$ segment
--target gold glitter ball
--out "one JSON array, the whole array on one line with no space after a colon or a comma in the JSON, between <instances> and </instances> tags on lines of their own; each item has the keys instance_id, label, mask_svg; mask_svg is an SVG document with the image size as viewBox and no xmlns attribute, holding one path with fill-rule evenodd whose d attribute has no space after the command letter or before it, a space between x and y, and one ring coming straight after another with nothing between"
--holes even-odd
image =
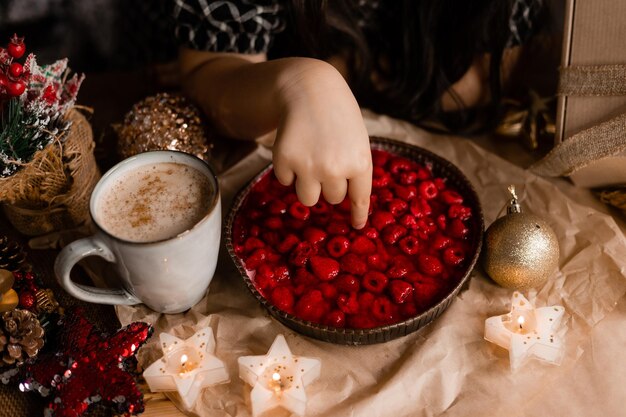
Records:
<instances>
[{"instance_id":1,"label":"gold glitter ball","mask_svg":"<svg viewBox=\"0 0 626 417\"><path fill-rule=\"evenodd\" d=\"M544 220L537 216L521 212L513 212L496 220L487 230L485 234L485 243L483 255L483 266L488 275L497 283L503 287L521 290L541 287L549 278L553 276L558 266L559 252L558 240L554 232Z\"/></svg>"},{"instance_id":2,"label":"gold glitter ball","mask_svg":"<svg viewBox=\"0 0 626 417\"><path fill-rule=\"evenodd\" d=\"M118 154L124 159L142 152L157 150L175 150L185 152L196 156L206 161L210 160L210 151L212 147L208 142L207 133L203 125L200 110L183 96L165 93L162 93L148 97L134 105L130 112L126 114L123 124L114 126L119 138L118 143Z\"/></svg>"}]
</instances>

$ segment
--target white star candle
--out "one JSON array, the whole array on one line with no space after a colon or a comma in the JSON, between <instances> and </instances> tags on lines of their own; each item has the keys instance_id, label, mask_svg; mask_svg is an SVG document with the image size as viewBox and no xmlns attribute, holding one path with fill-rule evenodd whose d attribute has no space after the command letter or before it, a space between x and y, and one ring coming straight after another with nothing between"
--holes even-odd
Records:
<instances>
[{"instance_id":1,"label":"white star candle","mask_svg":"<svg viewBox=\"0 0 626 417\"><path fill-rule=\"evenodd\" d=\"M215 342L212 330L209 326L198 331L185 341L167 333L160 333L160 343L164 356L152 364L144 371L143 375L152 392L171 391L178 391L185 408L192 409L202 389L206 387L230 381L228 373L223 362L214 356L215 348Z\"/></svg>"},{"instance_id":2,"label":"white star candle","mask_svg":"<svg viewBox=\"0 0 626 417\"><path fill-rule=\"evenodd\" d=\"M567 329L561 328L560 323L565 309L561 306L556 306L536 308L519 292L513 292L511 311L507 314L488 318L485 323L485 339L502 347L509 351L511 371L516 371L529 359L533 358L557 365L561 363L564 353L564 346L561 335Z\"/></svg>"},{"instance_id":3,"label":"white star candle","mask_svg":"<svg viewBox=\"0 0 626 417\"><path fill-rule=\"evenodd\" d=\"M320 376L321 362L317 359L296 356L292 354L283 335L278 335L266 355L239 357L239 377L252 387L250 396L253 416L256 417L268 410L280 407L302 417L305 413L307 400L304 388Z\"/></svg>"}]
</instances>

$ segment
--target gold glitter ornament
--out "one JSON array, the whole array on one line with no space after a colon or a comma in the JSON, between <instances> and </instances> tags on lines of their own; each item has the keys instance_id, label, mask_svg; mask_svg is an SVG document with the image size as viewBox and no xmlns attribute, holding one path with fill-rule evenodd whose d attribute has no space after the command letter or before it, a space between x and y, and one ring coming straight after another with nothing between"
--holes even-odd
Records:
<instances>
[{"instance_id":1,"label":"gold glitter ornament","mask_svg":"<svg viewBox=\"0 0 626 417\"><path fill-rule=\"evenodd\" d=\"M118 154L124 159L142 152L154 150L178 150L194 155L206 161L210 159L210 151L212 147L208 142L207 133L203 125L200 110L183 96L165 93L161 93L154 96L150 96L135 104L131 110L126 115L123 124L113 126L118 135Z\"/></svg>"},{"instance_id":2,"label":"gold glitter ornament","mask_svg":"<svg viewBox=\"0 0 626 417\"><path fill-rule=\"evenodd\" d=\"M542 287L554 273L558 266L559 248L557 237L547 222L537 216L522 212L514 187L509 187L512 198L507 209L507 215L496 220L485 232L485 242L483 254L483 266L488 275L497 283L503 287L521 290Z\"/></svg>"}]
</instances>

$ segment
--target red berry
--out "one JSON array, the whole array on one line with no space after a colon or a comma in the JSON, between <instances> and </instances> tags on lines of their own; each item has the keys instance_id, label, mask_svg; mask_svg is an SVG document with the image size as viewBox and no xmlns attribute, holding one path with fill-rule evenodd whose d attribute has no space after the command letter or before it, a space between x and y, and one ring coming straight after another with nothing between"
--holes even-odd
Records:
<instances>
[{"instance_id":1,"label":"red berry","mask_svg":"<svg viewBox=\"0 0 626 417\"><path fill-rule=\"evenodd\" d=\"M365 289L373 293L382 293L387 285L388 279L386 275L380 272L376 271L368 271L363 278L362 284Z\"/></svg>"},{"instance_id":2,"label":"red berry","mask_svg":"<svg viewBox=\"0 0 626 417\"><path fill-rule=\"evenodd\" d=\"M393 157L389 162L389 171L393 174L398 174L404 171L410 171L412 167L412 163L408 159L400 157Z\"/></svg>"},{"instance_id":3,"label":"red berry","mask_svg":"<svg viewBox=\"0 0 626 417\"><path fill-rule=\"evenodd\" d=\"M360 288L360 282L355 276L347 274L340 274L333 282L333 283L337 290L344 293L358 292Z\"/></svg>"},{"instance_id":4,"label":"red berry","mask_svg":"<svg viewBox=\"0 0 626 417\"><path fill-rule=\"evenodd\" d=\"M393 259L390 267L387 272L388 277L393 279L397 279L405 277L409 273L415 269L412 263L408 258L403 255L396 255Z\"/></svg>"},{"instance_id":5,"label":"red berry","mask_svg":"<svg viewBox=\"0 0 626 417\"><path fill-rule=\"evenodd\" d=\"M268 206L268 212L273 215L278 215L283 214L287 212L287 205L284 201L276 199L270 202Z\"/></svg>"},{"instance_id":6,"label":"red berry","mask_svg":"<svg viewBox=\"0 0 626 417\"><path fill-rule=\"evenodd\" d=\"M294 296L293 291L288 287L284 286L280 286L273 289L271 295L270 299L273 305L282 310L286 312L292 312L294 304Z\"/></svg>"},{"instance_id":7,"label":"red berry","mask_svg":"<svg viewBox=\"0 0 626 417\"><path fill-rule=\"evenodd\" d=\"M24 82L20 81L13 82L9 81L6 87L7 94L12 97L17 97L21 96L24 92L26 87Z\"/></svg>"},{"instance_id":8,"label":"red berry","mask_svg":"<svg viewBox=\"0 0 626 417\"><path fill-rule=\"evenodd\" d=\"M395 217L397 217L404 213L407 210L408 206L407 202L403 200L399 199L392 199L388 204L388 209L391 214Z\"/></svg>"},{"instance_id":9,"label":"red berry","mask_svg":"<svg viewBox=\"0 0 626 417\"><path fill-rule=\"evenodd\" d=\"M424 275L416 271L415 271L408 273L403 279L408 282L413 283L418 282L424 279Z\"/></svg>"},{"instance_id":10,"label":"red berry","mask_svg":"<svg viewBox=\"0 0 626 417\"><path fill-rule=\"evenodd\" d=\"M401 280L394 280L389 283L389 292L393 301L398 304L402 304L411 298L413 292L413 288L408 282Z\"/></svg>"},{"instance_id":11,"label":"red berry","mask_svg":"<svg viewBox=\"0 0 626 417\"><path fill-rule=\"evenodd\" d=\"M412 303L410 299L406 302L401 305L401 312L404 317L407 318L415 317L416 316L418 312L417 308L413 302Z\"/></svg>"},{"instance_id":12,"label":"red berry","mask_svg":"<svg viewBox=\"0 0 626 417\"><path fill-rule=\"evenodd\" d=\"M281 218L276 216L273 216L266 218L263 223L266 228L273 230L278 230L283 229L283 223Z\"/></svg>"},{"instance_id":13,"label":"red berry","mask_svg":"<svg viewBox=\"0 0 626 417\"><path fill-rule=\"evenodd\" d=\"M277 247L281 241L281 237L279 233L276 231L267 231L262 234L262 240L270 247Z\"/></svg>"},{"instance_id":14,"label":"red berry","mask_svg":"<svg viewBox=\"0 0 626 417\"><path fill-rule=\"evenodd\" d=\"M258 268L267 258L267 252L264 248L260 248L253 251L244 261L246 269L250 270L254 270Z\"/></svg>"},{"instance_id":15,"label":"red berry","mask_svg":"<svg viewBox=\"0 0 626 417\"><path fill-rule=\"evenodd\" d=\"M465 252L461 248L457 247L451 247L444 250L442 257L443 261L448 265L452 266L456 266L462 263L465 259Z\"/></svg>"},{"instance_id":16,"label":"red berry","mask_svg":"<svg viewBox=\"0 0 626 417\"><path fill-rule=\"evenodd\" d=\"M294 218L298 220L302 220L304 221L308 219L310 215L310 209L298 201L292 203L289 208L289 214Z\"/></svg>"},{"instance_id":17,"label":"red berry","mask_svg":"<svg viewBox=\"0 0 626 417\"><path fill-rule=\"evenodd\" d=\"M459 204L454 204L449 207L448 212L448 217L452 219L456 219L457 218L464 221L470 218L472 213L470 208Z\"/></svg>"},{"instance_id":18,"label":"red berry","mask_svg":"<svg viewBox=\"0 0 626 417\"><path fill-rule=\"evenodd\" d=\"M351 203L350 199L346 197L344 200L337 205L336 206L337 209L345 213L349 213L351 209Z\"/></svg>"},{"instance_id":19,"label":"red berry","mask_svg":"<svg viewBox=\"0 0 626 417\"><path fill-rule=\"evenodd\" d=\"M326 247L327 252L333 257L338 258L346 254L350 246L349 240L344 236L335 236L330 239L327 244Z\"/></svg>"},{"instance_id":20,"label":"red berry","mask_svg":"<svg viewBox=\"0 0 626 417\"><path fill-rule=\"evenodd\" d=\"M371 270L385 271L387 267L387 263L385 259L379 254L372 254L367 257L367 264Z\"/></svg>"},{"instance_id":21,"label":"red berry","mask_svg":"<svg viewBox=\"0 0 626 417\"><path fill-rule=\"evenodd\" d=\"M319 199L317 203L310 208L310 210L313 214L318 215L326 214L330 212L330 206L327 202L322 199Z\"/></svg>"},{"instance_id":22,"label":"red berry","mask_svg":"<svg viewBox=\"0 0 626 417\"><path fill-rule=\"evenodd\" d=\"M294 248L300 241L298 237L294 234L288 234L279 244L277 247L278 252L283 254L288 252Z\"/></svg>"},{"instance_id":23,"label":"red berry","mask_svg":"<svg viewBox=\"0 0 626 417\"><path fill-rule=\"evenodd\" d=\"M274 270L274 276L276 280L280 283L289 280L290 276L290 274L289 270L286 266L282 265L281 266L277 266Z\"/></svg>"},{"instance_id":24,"label":"red berry","mask_svg":"<svg viewBox=\"0 0 626 417\"><path fill-rule=\"evenodd\" d=\"M435 184L438 190L442 191L443 190L446 188L446 180L443 178L434 178L433 181Z\"/></svg>"},{"instance_id":25,"label":"red berry","mask_svg":"<svg viewBox=\"0 0 626 417\"><path fill-rule=\"evenodd\" d=\"M346 223L344 222L334 221L330 223L329 222L327 229L328 233L332 235L347 235L350 231L350 226Z\"/></svg>"},{"instance_id":26,"label":"red berry","mask_svg":"<svg viewBox=\"0 0 626 417\"><path fill-rule=\"evenodd\" d=\"M432 214L432 209L428 202L424 199L420 197L413 199L410 203L410 210L413 215L418 219Z\"/></svg>"},{"instance_id":27,"label":"red berry","mask_svg":"<svg viewBox=\"0 0 626 417\"><path fill-rule=\"evenodd\" d=\"M390 212L384 211L378 211L372 215L371 221L373 225L378 231L382 231L385 227L395 222L394 216Z\"/></svg>"},{"instance_id":28,"label":"red berry","mask_svg":"<svg viewBox=\"0 0 626 417\"><path fill-rule=\"evenodd\" d=\"M373 303L371 308L374 318L380 321L385 322L391 321L393 317L393 309L391 301L386 297L382 296L375 299Z\"/></svg>"},{"instance_id":29,"label":"red berry","mask_svg":"<svg viewBox=\"0 0 626 417\"><path fill-rule=\"evenodd\" d=\"M405 201L409 201L416 197L417 195L417 189L414 185L410 185L408 186L397 186L394 188L395 194L397 197Z\"/></svg>"},{"instance_id":30,"label":"red berry","mask_svg":"<svg viewBox=\"0 0 626 417\"><path fill-rule=\"evenodd\" d=\"M350 247L350 251L359 255L365 255L373 253L376 251L376 246L371 240L364 236L357 236L352 242Z\"/></svg>"},{"instance_id":31,"label":"red berry","mask_svg":"<svg viewBox=\"0 0 626 417\"><path fill-rule=\"evenodd\" d=\"M389 245L393 245L401 238L407 234L407 229L399 224L391 224L385 228L382 232L382 237L383 241Z\"/></svg>"},{"instance_id":32,"label":"red berry","mask_svg":"<svg viewBox=\"0 0 626 417\"><path fill-rule=\"evenodd\" d=\"M307 227L309 228L304 229L303 234L304 238L312 244L316 245L321 243L325 240L327 235L324 231L317 228L311 227Z\"/></svg>"},{"instance_id":33,"label":"red berry","mask_svg":"<svg viewBox=\"0 0 626 417\"><path fill-rule=\"evenodd\" d=\"M457 192L453 190L446 190L441 193L441 198L445 203L449 205L456 204L462 204L463 202L463 197Z\"/></svg>"},{"instance_id":34,"label":"red berry","mask_svg":"<svg viewBox=\"0 0 626 417\"><path fill-rule=\"evenodd\" d=\"M414 289L414 300L416 304L422 308L426 308L431 306L435 301L440 290L440 286L434 278L425 276L419 280L413 283Z\"/></svg>"},{"instance_id":35,"label":"red berry","mask_svg":"<svg viewBox=\"0 0 626 417\"><path fill-rule=\"evenodd\" d=\"M419 254L417 261L419 269L421 272L427 275L434 276L441 274L443 271L443 266L438 258L434 256L425 254Z\"/></svg>"},{"instance_id":36,"label":"red berry","mask_svg":"<svg viewBox=\"0 0 626 417\"><path fill-rule=\"evenodd\" d=\"M310 260L311 270L319 280L325 281L329 281L333 279L338 275L340 270L340 266L338 262L331 258L319 256L313 256Z\"/></svg>"},{"instance_id":37,"label":"red berry","mask_svg":"<svg viewBox=\"0 0 626 417\"><path fill-rule=\"evenodd\" d=\"M462 221L458 219L454 219L448 226L447 231L450 236L457 238L464 238L469 234L469 229Z\"/></svg>"},{"instance_id":38,"label":"red berry","mask_svg":"<svg viewBox=\"0 0 626 417\"><path fill-rule=\"evenodd\" d=\"M376 326L376 322L369 315L365 314L359 314L353 315L348 317L348 324L350 328L359 329L367 329L372 328Z\"/></svg>"},{"instance_id":39,"label":"red berry","mask_svg":"<svg viewBox=\"0 0 626 417\"><path fill-rule=\"evenodd\" d=\"M391 156L388 152L376 150L372 150L372 162L374 166L384 166L387 162Z\"/></svg>"},{"instance_id":40,"label":"red berry","mask_svg":"<svg viewBox=\"0 0 626 417\"><path fill-rule=\"evenodd\" d=\"M341 270L354 275L361 276L367 272L367 264L356 255L352 253L348 253L341 258Z\"/></svg>"},{"instance_id":41,"label":"red berry","mask_svg":"<svg viewBox=\"0 0 626 417\"><path fill-rule=\"evenodd\" d=\"M326 311L328 306L326 302L323 298L322 293L318 290L312 290L303 294L301 298L297 302L295 306L295 314L301 319L314 322L320 322Z\"/></svg>"},{"instance_id":42,"label":"red berry","mask_svg":"<svg viewBox=\"0 0 626 417\"><path fill-rule=\"evenodd\" d=\"M317 283L318 281L315 276L304 268L298 268L293 279L293 283L297 286L301 286L308 287Z\"/></svg>"},{"instance_id":43,"label":"red berry","mask_svg":"<svg viewBox=\"0 0 626 417\"><path fill-rule=\"evenodd\" d=\"M390 201L394 198L394 194L389 189L385 188L384 189L378 190L377 194L378 198L378 202L381 204L386 203Z\"/></svg>"},{"instance_id":44,"label":"red berry","mask_svg":"<svg viewBox=\"0 0 626 417\"><path fill-rule=\"evenodd\" d=\"M427 180L421 182L418 187L418 194L423 198L427 200L434 199L437 195L439 191L433 181Z\"/></svg>"},{"instance_id":45,"label":"red berry","mask_svg":"<svg viewBox=\"0 0 626 417\"><path fill-rule=\"evenodd\" d=\"M391 181L391 175L383 170L385 169L378 166L374 166L373 171L372 188L377 189L387 187Z\"/></svg>"},{"instance_id":46,"label":"red berry","mask_svg":"<svg viewBox=\"0 0 626 417\"><path fill-rule=\"evenodd\" d=\"M418 239L412 236L406 236L400 240L399 245L400 249L405 253L409 255L416 254L419 250L419 243Z\"/></svg>"},{"instance_id":47,"label":"red berry","mask_svg":"<svg viewBox=\"0 0 626 417\"><path fill-rule=\"evenodd\" d=\"M35 294L29 291L23 291L19 296L19 306L24 309L28 310L32 310L36 305L36 299Z\"/></svg>"},{"instance_id":48,"label":"red berry","mask_svg":"<svg viewBox=\"0 0 626 417\"><path fill-rule=\"evenodd\" d=\"M332 284L328 282L322 282L318 287L318 288L322 293L325 299L330 301L334 301L337 298L338 294L338 290L335 285Z\"/></svg>"},{"instance_id":49,"label":"red berry","mask_svg":"<svg viewBox=\"0 0 626 417\"><path fill-rule=\"evenodd\" d=\"M447 219L445 215L443 214L439 214L436 219L436 223L437 225L440 230L445 230L447 226Z\"/></svg>"},{"instance_id":50,"label":"red berry","mask_svg":"<svg viewBox=\"0 0 626 417\"><path fill-rule=\"evenodd\" d=\"M431 243L431 247L436 250L440 250L444 249L448 247L452 244L452 240L448 237L444 235L440 234L436 234L433 239Z\"/></svg>"},{"instance_id":51,"label":"red berry","mask_svg":"<svg viewBox=\"0 0 626 417\"><path fill-rule=\"evenodd\" d=\"M15 33L11 38L9 43L7 47L7 51L11 57L17 59L21 58L24 54L26 49L25 48L25 44L23 41L24 38L19 38Z\"/></svg>"},{"instance_id":52,"label":"red berry","mask_svg":"<svg viewBox=\"0 0 626 417\"><path fill-rule=\"evenodd\" d=\"M261 240L255 237L250 237L245 241L244 246L245 251L249 253L256 249L265 247L265 243Z\"/></svg>"},{"instance_id":53,"label":"red berry","mask_svg":"<svg viewBox=\"0 0 626 417\"><path fill-rule=\"evenodd\" d=\"M404 214L400 219L399 223L408 229L415 229L417 226L417 222L415 217L411 214Z\"/></svg>"},{"instance_id":54,"label":"red berry","mask_svg":"<svg viewBox=\"0 0 626 417\"><path fill-rule=\"evenodd\" d=\"M324 322L327 326L341 328L345 327L345 315L342 311L338 310L334 310L325 315Z\"/></svg>"},{"instance_id":55,"label":"red berry","mask_svg":"<svg viewBox=\"0 0 626 417\"><path fill-rule=\"evenodd\" d=\"M418 178L418 174L416 172L412 171L406 171L401 173L399 177L399 181L401 184L408 185L412 184L416 182Z\"/></svg>"},{"instance_id":56,"label":"red berry","mask_svg":"<svg viewBox=\"0 0 626 417\"><path fill-rule=\"evenodd\" d=\"M339 295L336 301L337 305L341 311L347 314L355 314L359 312L359 306L357 298L357 293L350 293L350 295L343 294Z\"/></svg>"},{"instance_id":57,"label":"red berry","mask_svg":"<svg viewBox=\"0 0 626 417\"><path fill-rule=\"evenodd\" d=\"M369 292L365 291L367 292L363 292L359 293L358 297L358 301L360 308L360 312L364 313L368 312L372 305L376 297L373 293Z\"/></svg>"},{"instance_id":58,"label":"red berry","mask_svg":"<svg viewBox=\"0 0 626 417\"><path fill-rule=\"evenodd\" d=\"M304 241L297 244L295 248L291 252L289 257L289 261L292 265L301 267L306 265L310 257L317 253L317 249L312 245L308 242Z\"/></svg>"},{"instance_id":59,"label":"red berry","mask_svg":"<svg viewBox=\"0 0 626 417\"><path fill-rule=\"evenodd\" d=\"M13 62L9 67L8 73L14 78L17 78L21 76L23 72L23 68L22 64L15 62Z\"/></svg>"}]
</instances>

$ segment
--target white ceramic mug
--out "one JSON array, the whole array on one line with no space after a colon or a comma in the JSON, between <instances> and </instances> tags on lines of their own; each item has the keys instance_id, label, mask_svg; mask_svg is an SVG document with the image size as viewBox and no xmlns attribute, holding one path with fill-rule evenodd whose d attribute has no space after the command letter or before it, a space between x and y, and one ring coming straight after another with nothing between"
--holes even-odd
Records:
<instances>
[{"instance_id":1,"label":"white ceramic mug","mask_svg":"<svg viewBox=\"0 0 626 417\"><path fill-rule=\"evenodd\" d=\"M90 212L97 231L93 236L73 242L62 250L55 262L55 273L60 284L70 295L85 301L104 304L129 305L142 303L156 311L166 313L177 313L187 310L203 298L214 274L217 261L221 231L221 206L217 178L209 166L194 156L174 151L154 151L136 155L121 162L108 171L96 185L90 199ZM98 204L103 192L128 172L145 165L169 162L177 163L189 166L204 174L215 191L212 195L208 210L204 217L191 228L171 238L155 242L131 242L112 235L103 229L96 214ZM89 256L99 256L114 264L122 287L118 289L106 289L76 284L70 279L70 271L78 261Z\"/></svg>"}]
</instances>

